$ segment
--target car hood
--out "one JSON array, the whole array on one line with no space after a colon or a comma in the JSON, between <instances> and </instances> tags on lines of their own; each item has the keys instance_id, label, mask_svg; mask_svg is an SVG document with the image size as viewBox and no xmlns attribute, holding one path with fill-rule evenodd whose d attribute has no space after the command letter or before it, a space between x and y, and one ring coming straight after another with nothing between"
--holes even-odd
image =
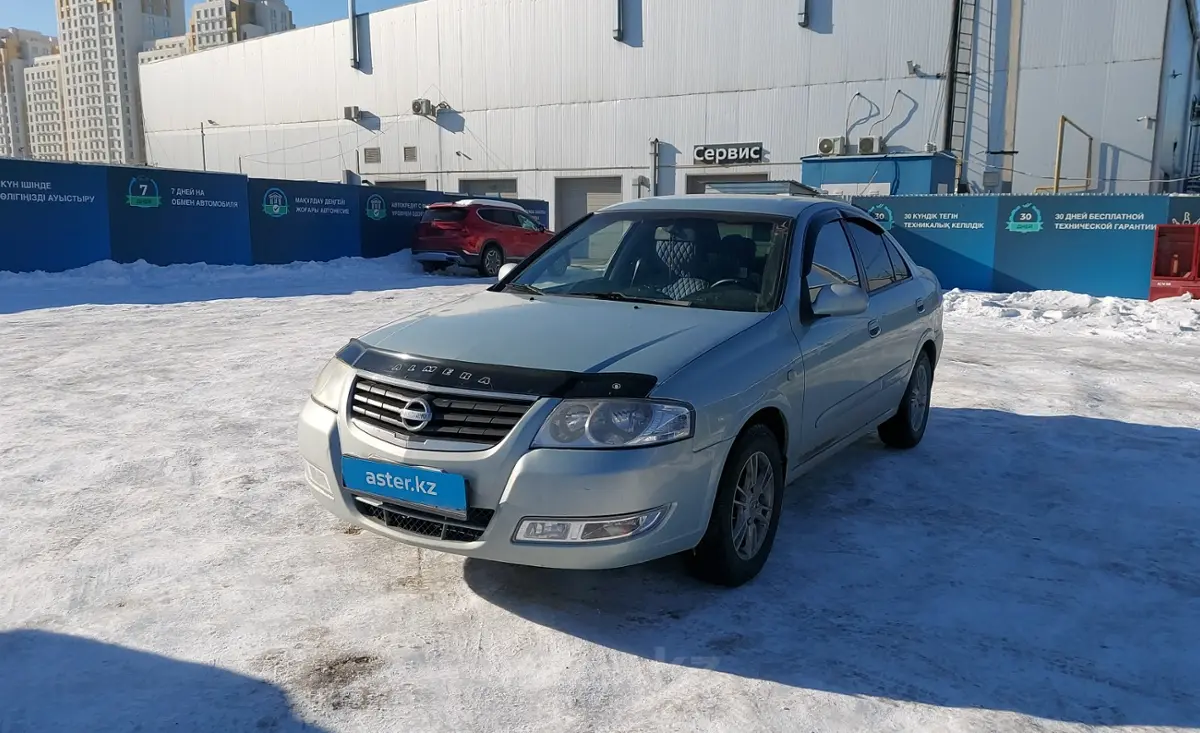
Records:
<instances>
[{"instance_id":1,"label":"car hood","mask_svg":"<svg viewBox=\"0 0 1200 733\"><path fill-rule=\"evenodd\" d=\"M358 339L369 347L413 356L473 363L577 372L621 372L647 374L663 379L704 352L763 319L766 314L549 296L534 296L487 291L422 312L369 333Z\"/></svg>"}]
</instances>

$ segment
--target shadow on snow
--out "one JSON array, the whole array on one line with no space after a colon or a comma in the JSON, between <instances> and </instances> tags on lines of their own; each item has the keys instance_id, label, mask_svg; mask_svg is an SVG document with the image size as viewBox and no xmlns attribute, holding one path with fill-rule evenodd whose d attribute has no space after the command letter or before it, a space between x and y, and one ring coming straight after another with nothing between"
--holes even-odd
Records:
<instances>
[{"instance_id":1,"label":"shadow on snow","mask_svg":"<svg viewBox=\"0 0 1200 733\"><path fill-rule=\"evenodd\" d=\"M99 731L126 730L213 733L217 731L271 731L279 733L319 733L323 730L295 718L286 695L270 683L207 665L186 662L79 637L39 631L19 630L0 634L0 731Z\"/></svg>"},{"instance_id":2,"label":"shadow on snow","mask_svg":"<svg viewBox=\"0 0 1200 733\"><path fill-rule=\"evenodd\" d=\"M924 443L912 452L887 451L875 439L865 440L789 487L773 555L759 578L737 590L717 590L690 580L683 572L681 557L614 571L568 572L466 561L465 581L481 597L528 620L630 655L799 687L953 707L1012 711L1038 717L1096 725L1200 726L1200 564L1200 504L1192 477L1200 476L1200 433L1192 429L1156 427L1077 417L1035 417L988 410L934 408Z\"/></svg>"}]
</instances>

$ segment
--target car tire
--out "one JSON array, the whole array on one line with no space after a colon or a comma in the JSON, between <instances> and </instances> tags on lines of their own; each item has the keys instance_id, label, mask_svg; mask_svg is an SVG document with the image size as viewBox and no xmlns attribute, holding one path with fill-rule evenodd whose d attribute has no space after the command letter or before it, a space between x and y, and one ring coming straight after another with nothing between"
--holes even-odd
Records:
<instances>
[{"instance_id":1,"label":"car tire","mask_svg":"<svg viewBox=\"0 0 1200 733\"><path fill-rule=\"evenodd\" d=\"M499 271L505 262L505 257L503 249L497 243L488 243L481 251L478 269L482 276L494 278L498 276Z\"/></svg>"},{"instance_id":2,"label":"car tire","mask_svg":"<svg viewBox=\"0 0 1200 733\"><path fill-rule=\"evenodd\" d=\"M781 515L785 475L781 450L775 434L763 424L753 424L734 443L724 466L706 533L689 558L689 569L694 576L706 582L727 587L737 587L756 577L763 567L771 551ZM743 530L739 528L741 519L747 511L757 518ZM755 512L765 506L769 512L766 518ZM760 480L756 482L752 476L755 470ZM764 477L763 472L769 469L770 474Z\"/></svg>"},{"instance_id":3,"label":"car tire","mask_svg":"<svg viewBox=\"0 0 1200 733\"><path fill-rule=\"evenodd\" d=\"M927 427L934 373L932 363L927 353L923 349L915 364L897 413L879 426L877 430L880 439L887 446L899 449L910 449L916 447L921 441Z\"/></svg>"}]
</instances>

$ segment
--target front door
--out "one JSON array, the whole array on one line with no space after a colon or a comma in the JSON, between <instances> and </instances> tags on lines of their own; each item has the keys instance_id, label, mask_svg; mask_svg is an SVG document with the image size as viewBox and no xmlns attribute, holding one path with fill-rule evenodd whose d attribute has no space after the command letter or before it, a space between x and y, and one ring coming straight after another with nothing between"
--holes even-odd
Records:
<instances>
[{"instance_id":1,"label":"front door","mask_svg":"<svg viewBox=\"0 0 1200 733\"><path fill-rule=\"evenodd\" d=\"M797 333L803 360L805 394L802 414L803 446L797 462L806 461L858 430L869 421L870 406L879 387L878 375L871 375L863 357L871 340L868 312L854 316L810 318L807 323L797 323ZM834 217L819 226L811 239L812 265L805 282L810 303L814 302L822 289L836 283L863 285L860 269L840 219Z\"/></svg>"},{"instance_id":2,"label":"front door","mask_svg":"<svg viewBox=\"0 0 1200 733\"><path fill-rule=\"evenodd\" d=\"M522 229L523 249L519 256L527 257L537 250L548 238L539 224L530 217L523 214L517 213L516 216L518 223Z\"/></svg>"}]
</instances>

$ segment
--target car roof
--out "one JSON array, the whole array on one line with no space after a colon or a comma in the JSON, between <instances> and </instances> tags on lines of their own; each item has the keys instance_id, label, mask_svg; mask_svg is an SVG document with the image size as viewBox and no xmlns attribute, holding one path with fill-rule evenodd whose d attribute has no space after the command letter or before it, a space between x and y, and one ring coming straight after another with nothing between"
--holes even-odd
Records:
<instances>
[{"instance_id":1,"label":"car roof","mask_svg":"<svg viewBox=\"0 0 1200 733\"><path fill-rule=\"evenodd\" d=\"M693 212L712 211L760 214L795 217L813 206L838 204L839 202L821 197L798 195L702 194L688 194L652 197L623 202L606 207L603 211L678 211Z\"/></svg>"},{"instance_id":2,"label":"car roof","mask_svg":"<svg viewBox=\"0 0 1200 733\"><path fill-rule=\"evenodd\" d=\"M504 208L513 210L528 214L529 212L523 207L512 202L499 199L474 199L468 198L458 200L451 202L438 202L429 205L429 208L468 207L471 206L488 206L498 208Z\"/></svg>"}]
</instances>

